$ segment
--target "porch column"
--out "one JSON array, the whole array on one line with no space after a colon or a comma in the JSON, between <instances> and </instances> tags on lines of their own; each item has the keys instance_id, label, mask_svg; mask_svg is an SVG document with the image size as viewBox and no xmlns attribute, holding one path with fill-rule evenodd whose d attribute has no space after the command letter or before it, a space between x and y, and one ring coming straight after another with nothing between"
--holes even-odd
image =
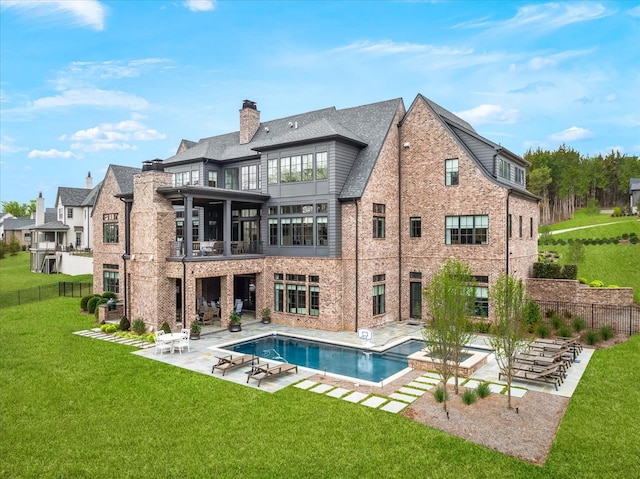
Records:
<instances>
[{"instance_id":1,"label":"porch column","mask_svg":"<svg viewBox=\"0 0 640 479\"><path fill-rule=\"evenodd\" d=\"M225 200L224 203L223 233L224 247L224 256L230 256L231 252L231 237L232 221L231 204L231 200Z\"/></svg>"},{"instance_id":2,"label":"porch column","mask_svg":"<svg viewBox=\"0 0 640 479\"><path fill-rule=\"evenodd\" d=\"M186 195L184 203L184 223L183 230L185 245L185 254L188 258L193 256L193 239L192 235L193 231L192 221L193 199L192 195Z\"/></svg>"}]
</instances>

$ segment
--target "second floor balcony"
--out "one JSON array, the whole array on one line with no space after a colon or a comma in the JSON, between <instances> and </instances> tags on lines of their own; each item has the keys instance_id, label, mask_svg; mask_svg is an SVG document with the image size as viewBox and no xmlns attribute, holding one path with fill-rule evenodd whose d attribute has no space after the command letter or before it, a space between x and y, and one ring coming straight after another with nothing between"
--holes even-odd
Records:
<instances>
[{"instance_id":1,"label":"second floor balcony","mask_svg":"<svg viewBox=\"0 0 640 479\"><path fill-rule=\"evenodd\" d=\"M258 256L263 255L263 243L256 241L194 241L191 248L192 254L189 258L196 259L238 259L242 256ZM175 241L174 246L169 255L172 258L178 258L189 257L186 246L184 241Z\"/></svg>"}]
</instances>

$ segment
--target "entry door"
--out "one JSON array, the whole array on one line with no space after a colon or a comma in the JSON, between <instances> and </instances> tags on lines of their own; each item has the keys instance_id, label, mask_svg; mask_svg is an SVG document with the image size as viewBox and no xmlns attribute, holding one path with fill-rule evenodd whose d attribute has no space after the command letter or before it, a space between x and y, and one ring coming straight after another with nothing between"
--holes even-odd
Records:
<instances>
[{"instance_id":1,"label":"entry door","mask_svg":"<svg viewBox=\"0 0 640 479\"><path fill-rule=\"evenodd\" d=\"M421 319L422 317L422 282L410 282L410 318Z\"/></svg>"}]
</instances>

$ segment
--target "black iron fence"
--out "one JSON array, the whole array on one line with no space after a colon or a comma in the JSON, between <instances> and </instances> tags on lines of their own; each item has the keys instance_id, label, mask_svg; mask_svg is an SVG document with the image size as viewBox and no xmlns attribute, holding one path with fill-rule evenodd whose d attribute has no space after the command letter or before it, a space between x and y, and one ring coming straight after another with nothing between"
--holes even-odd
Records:
<instances>
[{"instance_id":1,"label":"black iron fence","mask_svg":"<svg viewBox=\"0 0 640 479\"><path fill-rule=\"evenodd\" d=\"M577 303L553 301L536 301L540 308L543 317L543 321L549 325L553 311L564 318L572 318L579 317L583 319L588 329L596 330L604 326L610 326L614 331L618 333L631 335L640 333L640 307L636 306L626 306L606 305L586 303ZM571 326L569 319L567 324Z\"/></svg>"},{"instance_id":2,"label":"black iron fence","mask_svg":"<svg viewBox=\"0 0 640 479\"><path fill-rule=\"evenodd\" d=\"M69 297L81 297L93 294L93 283L87 283L59 282L57 283L12 291L0 292L0 308L15 306L28 303L36 302L62 296Z\"/></svg>"}]
</instances>

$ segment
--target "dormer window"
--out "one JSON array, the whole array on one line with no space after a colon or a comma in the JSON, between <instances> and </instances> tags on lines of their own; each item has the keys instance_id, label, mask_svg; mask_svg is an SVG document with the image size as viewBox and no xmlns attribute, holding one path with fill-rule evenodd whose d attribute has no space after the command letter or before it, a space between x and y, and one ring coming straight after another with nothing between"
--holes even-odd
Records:
<instances>
[{"instance_id":1,"label":"dormer window","mask_svg":"<svg viewBox=\"0 0 640 479\"><path fill-rule=\"evenodd\" d=\"M500 177L508 180L511 179L511 167L510 163L505 160L501 159L499 159L498 170L498 174Z\"/></svg>"}]
</instances>

